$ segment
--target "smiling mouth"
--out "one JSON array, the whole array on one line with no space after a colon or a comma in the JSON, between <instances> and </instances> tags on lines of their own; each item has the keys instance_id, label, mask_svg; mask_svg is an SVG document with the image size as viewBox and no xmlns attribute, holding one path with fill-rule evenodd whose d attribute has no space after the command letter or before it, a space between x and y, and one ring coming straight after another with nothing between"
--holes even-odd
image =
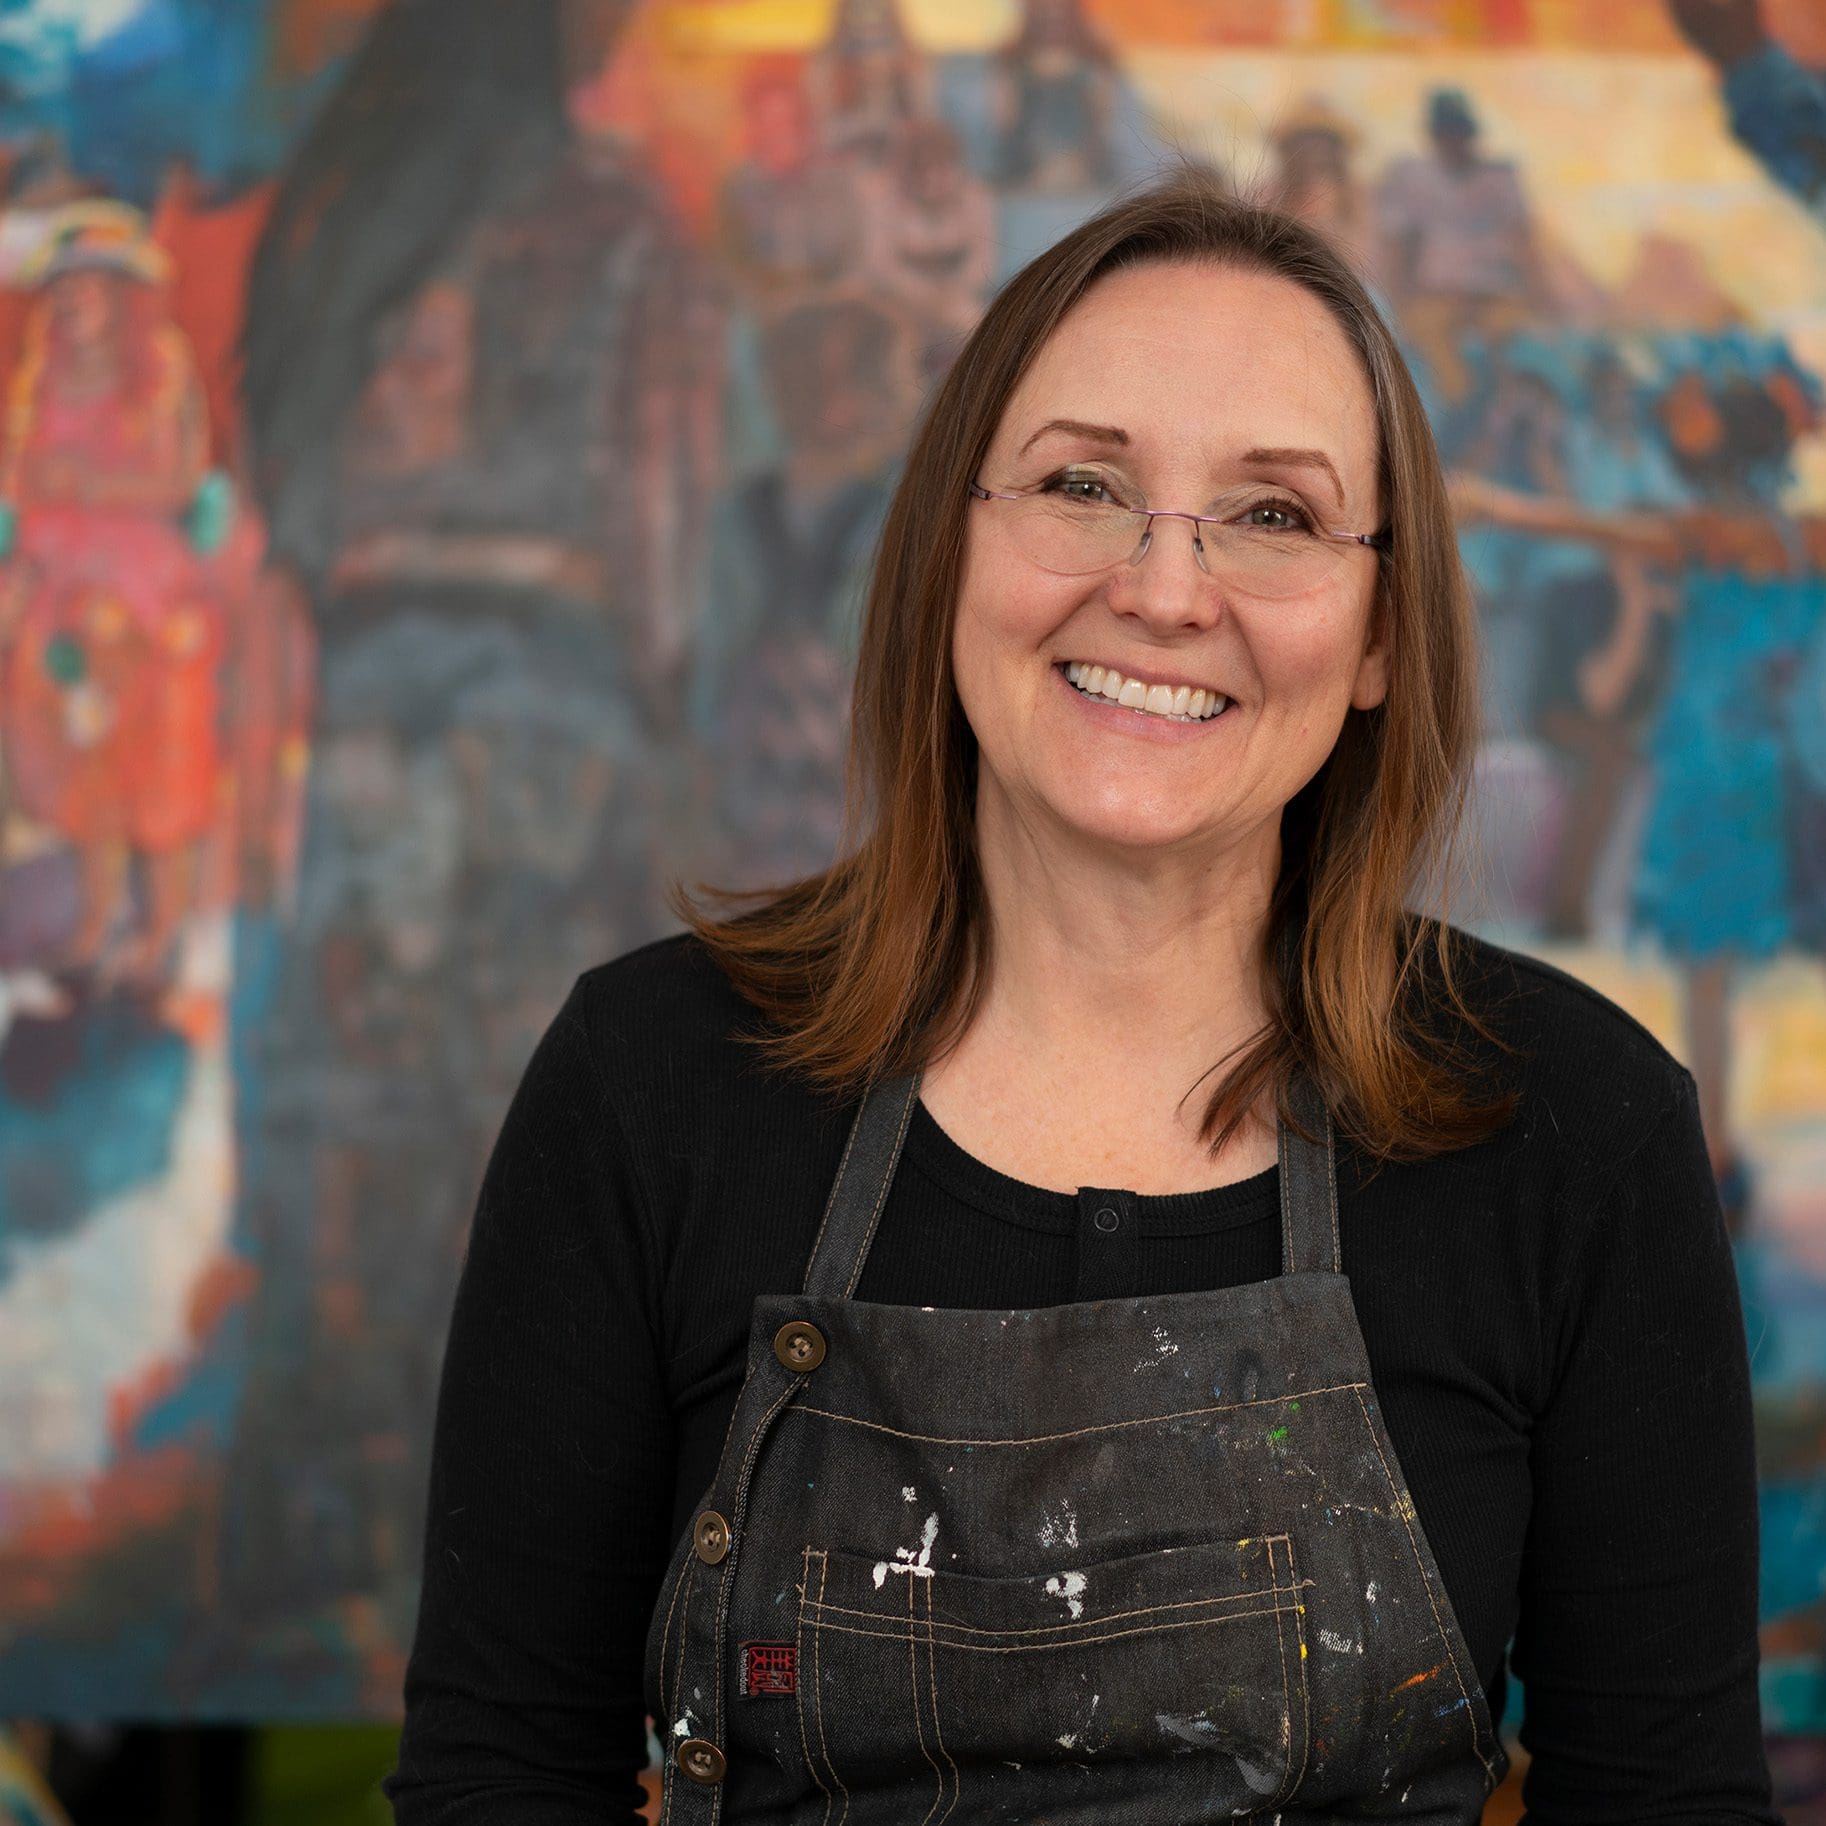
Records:
<instances>
[{"instance_id":1,"label":"smiling mouth","mask_svg":"<svg viewBox=\"0 0 1826 1826\"><path fill-rule=\"evenodd\" d=\"M1059 662L1056 668L1081 695L1175 722L1199 722L1213 719L1226 708L1230 700L1222 694L1205 687L1177 686L1148 682L1115 669L1085 662Z\"/></svg>"}]
</instances>

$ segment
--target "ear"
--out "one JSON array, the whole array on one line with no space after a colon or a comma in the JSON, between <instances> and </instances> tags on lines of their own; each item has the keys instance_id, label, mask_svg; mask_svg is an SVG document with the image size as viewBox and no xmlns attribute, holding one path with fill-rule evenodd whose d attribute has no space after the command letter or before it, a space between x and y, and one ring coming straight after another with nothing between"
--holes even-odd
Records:
<instances>
[{"instance_id":1,"label":"ear","mask_svg":"<svg viewBox=\"0 0 1826 1826\"><path fill-rule=\"evenodd\" d=\"M1379 592L1370 616L1368 637L1353 683L1350 700L1352 707L1367 711L1381 704L1387 694L1389 657L1386 609Z\"/></svg>"}]
</instances>

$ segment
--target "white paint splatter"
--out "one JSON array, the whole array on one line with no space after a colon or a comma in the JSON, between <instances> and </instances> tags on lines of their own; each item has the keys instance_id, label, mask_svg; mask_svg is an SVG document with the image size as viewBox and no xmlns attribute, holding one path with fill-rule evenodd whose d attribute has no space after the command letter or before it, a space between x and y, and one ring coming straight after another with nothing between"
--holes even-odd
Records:
<instances>
[{"instance_id":1,"label":"white paint splatter","mask_svg":"<svg viewBox=\"0 0 1826 1826\"><path fill-rule=\"evenodd\" d=\"M1075 1747L1078 1741L1076 1734L1068 1732L1060 1735L1055 1741L1062 1747L1069 1750Z\"/></svg>"},{"instance_id":2,"label":"white paint splatter","mask_svg":"<svg viewBox=\"0 0 1826 1826\"><path fill-rule=\"evenodd\" d=\"M1037 1538L1042 1547L1062 1546L1078 1547L1077 1518L1069 1500L1060 1503L1057 1513L1045 1516Z\"/></svg>"},{"instance_id":3,"label":"white paint splatter","mask_svg":"<svg viewBox=\"0 0 1826 1826\"><path fill-rule=\"evenodd\" d=\"M1361 1644L1347 1637L1342 1637L1328 1629L1321 1628L1318 1633L1319 1640L1322 1646L1335 1652L1361 1654L1363 1650Z\"/></svg>"},{"instance_id":4,"label":"white paint splatter","mask_svg":"<svg viewBox=\"0 0 1826 1826\"><path fill-rule=\"evenodd\" d=\"M1377 1581L1371 1580L1366 1589L1365 1595L1367 1602L1375 1604L1379 1588Z\"/></svg>"},{"instance_id":5,"label":"white paint splatter","mask_svg":"<svg viewBox=\"0 0 1826 1826\"><path fill-rule=\"evenodd\" d=\"M1045 1588L1047 1594L1057 1597L1067 1604L1071 1617L1075 1620L1082 1616L1083 1610L1081 1595L1086 1588L1087 1580L1081 1572L1069 1571L1061 1575L1056 1575L1048 1579Z\"/></svg>"},{"instance_id":6,"label":"white paint splatter","mask_svg":"<svg viewBox=\"0 0 1826 1826\"><path fill-rule=\"evenodd\" d=\"M1137 1363L1133 1373L1139 1373L1143 1370L1156 1367L1168 1357L1179 1352L1180 1348L1164 1328L1154 1327L1152 1333L1155 1343L1155 1354Z\"/></svg>"},{"instance_id":7,"label":"white paint splatter","mask_svg":"<svg viewBox=\"0 0 1826 1826\"><path fill-rule=\"evenodd\" d=\"M1087 1757L1096 1754L1096 1747L1089 1742L1091 1729L1100 1700L1100 1695L1094 1694L1086 1717L1078 1731L1066 1734L1058 1740L1066 1748L1079 1747Z\"/></svg>"},{"instance_id":8,"label":"white paint splatter","mask_svg":"<svg viewBox=\"0 0 1826 1826\"><path fill-rule=\"evenodd\" d=\"M913 1504L916 1500L916 1491L914 1486L903 1486L901 1494L904 1501Z\"/></svg>"},{"instance_id":9,"label":"white paint splatter","mask_svg":"<svg viewBox=\"0 0 1826 1826\"><path fill-rule=\"evenodd\" d=\"M919 1548L896 1548L894 1561L878 1561L873 1568L873 1582L877 1591L883 1587L886 1575L891 1572L922 1578L932 1578L934 1574L929 1562L938 1531L938 1517L934 1512L927 1519L922 1532Z\"/></svg>"},{"instance_id":10,"label":"white paint splatter","mask_svg":"<svg viewBox=\"0 0 1826 1826\"><path fill-rule=\"evenodd\" d=\"M1157 1713L1155 1716L1157 1727L1170 1736L1199 1747L1204 1747L1209 1741L1214 1727L1208 1716L1203 1713L1191 1716Z\"/></svg>"},{"instance_id":11,"label":"white paint splatter","mask_svg":"<svg viewBox=\"0 0 1826 1826\"><path fill-rule=\"evenodd\" d=\"M1257 1767L1242 1757L1237 1755L1236 1760L1240 1771L1251 1790L1259 1794L1270 1794L1281 1784L1282 1774L1270 1766Z\"/></svg>"}]
</instances>

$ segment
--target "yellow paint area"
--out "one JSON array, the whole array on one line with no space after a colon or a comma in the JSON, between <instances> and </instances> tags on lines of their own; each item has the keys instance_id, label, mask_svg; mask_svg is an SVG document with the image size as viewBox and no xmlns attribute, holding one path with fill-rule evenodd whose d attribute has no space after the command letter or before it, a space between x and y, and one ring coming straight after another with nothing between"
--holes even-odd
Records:
<instances>
[{"instance_id":1,"label":"yellow paint area","mask_svg":"<svg viewBox=\"0 0 1826 1826\"><path fill-rule=\"evenodd\" d=\"M1087 18L1112 42L1132 46L1208 47L1229 52L1261 46L1286 51L1361 49L1408 54L1473 46L1485 41L1489 30L1484 0L1435 0L1394 9L1362 0L1084 0ZM1518 37L1523 48L1575 49L1586 54L1644 53L1686 56L1684 42L1668 21L1664 0L1608 0L1600 7L1583 0L1529 0ZM836 0L649 0L668 25L721 48L806 49L828 37ZM899 12L915 44L932 51L987 48L1005 42L1020 26L1019 0L899 0Z\"/></svg>"}]
</instances>

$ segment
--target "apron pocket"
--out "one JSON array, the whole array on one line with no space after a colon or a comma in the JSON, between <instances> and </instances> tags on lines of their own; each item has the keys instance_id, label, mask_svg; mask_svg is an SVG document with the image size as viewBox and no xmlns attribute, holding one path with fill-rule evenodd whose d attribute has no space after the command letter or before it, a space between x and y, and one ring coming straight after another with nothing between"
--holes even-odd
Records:
<instances>
[{"instance_id":1,"label":"apron pocket","mask_svg":"<svg viewBox=\"0 0 1826 1826\"><path fill-rule=\"evenodd\" d=\"M1271 1809L1290 1794L1304 1769L1307 1739L1305 1658L1291 1541L1279 1535L1151 1552L1022 1577L990 1577L815 1548L806 1549L799 1624L802 1739L814 1781L831 1796L883 1789L948 1797L1018 1765L1031 1776L1048 1765L1145 1764L1154 1784L1180 1773L1208 1812Z\"/></svg>"}]
</instances>

